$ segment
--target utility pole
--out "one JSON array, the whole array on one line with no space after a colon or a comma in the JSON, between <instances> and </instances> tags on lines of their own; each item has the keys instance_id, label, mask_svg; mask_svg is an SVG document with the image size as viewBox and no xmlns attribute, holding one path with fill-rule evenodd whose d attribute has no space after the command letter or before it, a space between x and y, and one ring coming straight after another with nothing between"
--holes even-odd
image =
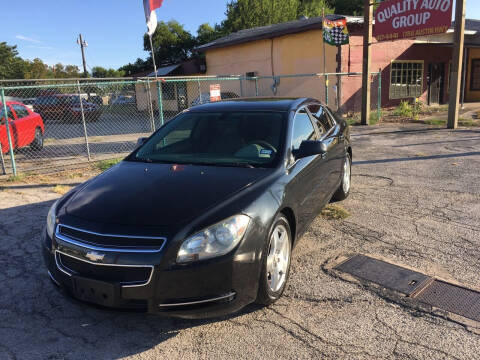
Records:
<instances>
[{"instance_id":1,"label":"utility pole","mask_svg":"<svg viewBox=\"0 0 480 360\"><path fill-rule=\"evenodd\" d=\"M79 38L77 40L77 44L79 44L81 48L82 58L83 63L84 75L85 78L89 76L88 75L86 64L85 53L84 48L88 46L88 42L84 41L81 34L79 34Z\"/></svg>"},{"instance_id":2,"label":"utility pole","mask_svg":"<svg viewBox=\"0 0 480 360\"><path fill-rule=\"evenodd\" d=\"M453 50L451 82L449 105L448 120L447 127L450 129L456 129L458 126L459 111L462 76L462 65L464 53L465 16L466 14L466 0L457 0L456 4L454 42L454 50Z\"/></svg>"},{"instance_id":3,"label":"utility pole","mask_svg":"<svg viewBox=\"0 0 480 360\"><path fill-rule=\"evenodd\" d=\"M373 0L364 0L364 27L363 56L362 85L362 104L361 125L369 125L371 98L371 84L370 80L371 74L371 46L373 38Z\"/></svg>"}]
</instances>

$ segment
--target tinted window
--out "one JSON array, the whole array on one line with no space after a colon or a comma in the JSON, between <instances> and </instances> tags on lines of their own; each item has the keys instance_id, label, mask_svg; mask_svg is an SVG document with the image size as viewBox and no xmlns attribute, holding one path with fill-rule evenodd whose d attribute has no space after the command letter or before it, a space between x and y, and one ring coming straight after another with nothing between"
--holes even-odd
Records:
<instances>
[{"instance_id":1,"label":"tinted window","mask_svg":"<svg viewBox=\"0 0 480 360\"><path fill-rule=\"evenodd\" d=\"M294 122L293 134L292 139L292 150L298 150L302 141L309 140L316 140L315 130L310 120L309 116L305 110L301 110L295 117Z\"/></svg>"},{"instance_id":2,"label":"tinted window","mask_svg":"<svg viewBox=\"0 0 480 360\"><path fill-rule=\"evenodd\" d=\"M160 130L143 146L129 158L134 161L163 162L181 164L194 164L236 166L250 165L261 167L273 167L282 151L285 119L285 114L281 113L253 112L227 112L203 113L185 112L170 122Z\"/></svg>"},{"instance_id":3,"label":"tinted window","mask_svg":"<svg viewBox=\"0 0 480 360\"><path fill-rule=\"evenodd\" d=\"M29 113L27 109L23 106L21 105L15 104L11 106L13 107L13 109L17 115L18 120L19 119L29 116Z\"/></svg>"},{"instance_id":4,"label":"tinted window","mask_svg":"<svg viewBox=\"0 0 480 360\"><path fill-rule=\"evenodd\" d=\"M2 106L1 104L2 108L0 115L0 122L1 124L5 124L5 113L3 109L3 104ZM8 119L13 120L14 118L13 114L10 108L10 107L7 106Z\"/></svg>"},{"instance_id":5,"label":"tinted window","mask_svg":"<svg viewBox=\"0 0 480 360\"><path fill-rule=\"evenodd\" d=\"M321 133L325 133L329 131L329 129L333 127L335 125L334 124L330 116L324 107L320 105L314 104L316 105L311 105L308 107L310 111L316 120Z\"/></svg>"}]
</instances>

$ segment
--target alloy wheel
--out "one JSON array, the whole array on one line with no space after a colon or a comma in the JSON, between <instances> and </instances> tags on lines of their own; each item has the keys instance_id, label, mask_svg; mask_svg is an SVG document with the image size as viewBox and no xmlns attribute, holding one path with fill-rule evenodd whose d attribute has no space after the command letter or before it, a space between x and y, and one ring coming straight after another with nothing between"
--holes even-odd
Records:
<instances>
[{"instance_id":1,"label":"alloy wheel","mask_svg":"<svg viewBox=\"0 0 480 360\"><path fill-rule=\"evenodd\" d=\"M267 259L267 282L269 287L272 292L278 292L284 285L286 281L287 273L290 260L291 246L290 248L289 233L284 225L278 224L273 231L270 240L270 244Z\"/></svg>"}]
</instances>

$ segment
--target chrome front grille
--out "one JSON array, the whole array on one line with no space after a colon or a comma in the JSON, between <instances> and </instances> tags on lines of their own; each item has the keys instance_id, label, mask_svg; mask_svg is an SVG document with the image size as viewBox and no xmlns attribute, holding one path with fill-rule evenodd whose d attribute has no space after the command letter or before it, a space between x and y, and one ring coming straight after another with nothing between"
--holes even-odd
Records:
<instances>
[{"instance_id":1,"label":"chrome front grille","mask_svg":"<svg viewBox=\"0 0 480 360\"><path fill-rule=\"evenodd\" d=\"M60 224L57 227L55 237L61 240L82 247L95 250L106 251L131 252L157 252L161 251L167 240L163 237L133 236L125 235L102 234L73 227Z\"/></svg>"},{"instance_id":2,"label":"chrome front grille","mask_svg":"<svg viewBox=\"0 0 480 360\"><path fill-rule=\"evenodd\" d=\"M70 276L76 275L87 278L112 283L116 283L125 287L144 286L150 282L153 272L153 266L106 264L93 263L85 260L74 257L58 251L56 251L55 258L57 266L61 271Z\"/></svg>"}]
</instances>

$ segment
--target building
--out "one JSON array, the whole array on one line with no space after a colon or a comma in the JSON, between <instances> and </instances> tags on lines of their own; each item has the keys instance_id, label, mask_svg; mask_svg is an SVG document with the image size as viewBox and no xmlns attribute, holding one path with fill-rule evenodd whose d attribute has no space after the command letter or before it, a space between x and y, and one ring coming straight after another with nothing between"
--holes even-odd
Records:
<instances>
[{"instance_id":1,"label":"building","mask_svg":"<svg viewBox=\"0 0 480 360\"><path fill-rule=\"evenodd\" d=\"M349 45L338 47L327 45L323 46L322 25L322 18L301 19L296 21L240 31L202 46L197 49L205 53L207 70L207 75L240 75L273 76L296 74L337 73L358 73L362 71L363 51L363 17L346 17L351 36ZM374 41L372 48L372 72L381 71L382 86L381 103L383 107L394 106L403 100L417 98L430 105L448 103L449 91L449 78L453 48L453 28L445 34L434 36L380 43ZM480 101L480 20L466 20L466 69L464 87L466 101ZM356 75L330 77L329 86L329 105L343 111L361 111L361 76ZM282 83L275 94L283 96L309 96L325 100L324 81L314 76L297 79L281 79ZM378 78L372 89L372 105L377 104L378 92L373 90L377 88ZM274 95L268 93L269 87L264 87L261 95ZM337 15L327 15L332 20L339 19Z\"/></svg>"}]
</instances>

